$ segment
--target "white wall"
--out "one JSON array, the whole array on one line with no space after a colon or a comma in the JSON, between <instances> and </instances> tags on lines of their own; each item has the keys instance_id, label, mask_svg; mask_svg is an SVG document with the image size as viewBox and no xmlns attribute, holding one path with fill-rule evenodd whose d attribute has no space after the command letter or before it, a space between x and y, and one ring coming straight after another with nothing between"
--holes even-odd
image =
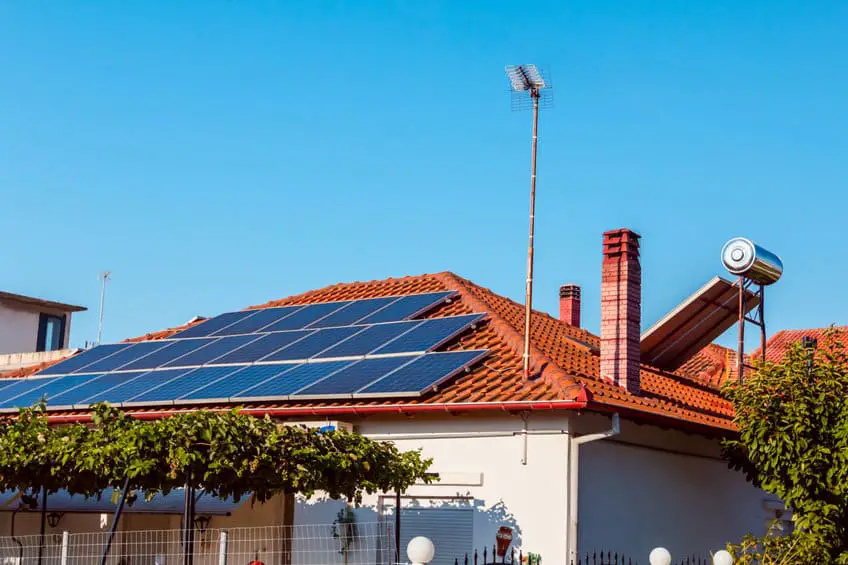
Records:
<instances>
[{"instance_id":1,"label":"white wall","mask_svg":"<svg viewBox=\"0 0 848 565\"><path fill-rule=\"evenodd\" d=\"M396 434L395 442L400 450L423 449L423 455L435 459L430 471L440 473L444 480L432 485L417 485L407 491L403 504L468 506L474 509L473 538L468 545L475 548L492 547L497 529L504 524L514 528L514 545L541 555L546 563L565 563L567 431L567 415L531 415L527 424L532 433L527 438L527 466L520 463L524 450L524 437L514 433L522 431L523 423L518 416L504 414L496 417L456 416L437 416L401 419L367 419L357 424L357 432L384 440L387 434ZM331 524L343 503L315 498L308 501L300 500L295 508L295 524ZM393 498L374 495L365 497L363 507L357 511L358 522L372 522L394 504ZM428 438L410 437L403 439L405 434L433 434ZM496 437L473 437L475 434L501 434ZM437 437L441 433L466 437ZM555 433L532 435L539 431Z\"/></svg>"},{"instance_id":2,"label":"white wall","mask_svg":"<svg viewBox=\"0 0 848 565\"><path fill-rule=\"evenodd\" d=\"M643 561L654 546L665 546L674 556L703 555L723 548L728 541L737 541L746 533L763 534L767 520L764 504L767 495L746 482L743 475L729 470L719 455L718 441L698 436L622 421L622 434L616 438L589 443L581 447L580 466L578 548L583 553L597 549L626 552L626 556Z\"/></svg>"},{"instance_id":3,"label":"white wall","mask_svg":"<svg viewBox=\"0 0 848 565\"><path fill-rule=\"evenodd\" d=\"M39 312L11 302L0 301L0 354L7 353L32 352L36 351L39 317Z\"/></svg>"}]
</instances>

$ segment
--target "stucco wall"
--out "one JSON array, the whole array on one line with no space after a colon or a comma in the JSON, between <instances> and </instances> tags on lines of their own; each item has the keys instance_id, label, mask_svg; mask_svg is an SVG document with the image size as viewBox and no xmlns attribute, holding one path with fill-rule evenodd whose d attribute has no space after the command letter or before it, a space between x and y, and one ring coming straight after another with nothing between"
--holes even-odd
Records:
<instances>
[{"instance_id":1,"label":"stucco wall","mask_svg":"<svg viewBox=\"0 0 848 565\"><path fill-rule=\"evenodd\" d=\"M764 504L767 495L746 482L742 474L730 471L719 457L718 442L698 436L622 421L622 434L616 438L589 443L581 447L580 465L578 547L583 552L599 549L623 551L633 558L643 560L653 547L664 546L675 556L695 554L704 555L724 547L727 542L737 540L747 533L763 534L767 519Z\"/></svg>"},{"instance_id":2,"label":"stucco wall","mask_svg":"<svg viewBox=\"0 0 848 565\"><path fill-rule=\"evenodd\" d=\"M386 440L385 434L396 434L396 445L403 450L422 448L423 455L434 459L431 471L440 473L443 479L440 484L414 486L406 494L403 505L473 507L473 537L468 546L480 549L494 545L497 528L505 524L514 528L516 546L541 554L547 563L564 563L566 513L567 415L531 416L528 421L527 465L523 465L524 439L520 433L524 426L520 417L506 414L498 417L451 416L386 420L368 419L356 425L359 433ZM342 503L316 497L307 501L300 499L295 508L295 524L331 524ZM359 522L375 521L394 506L393 496L381 497L375 495L366 497L362 508L356 512ZM429 437L403 439L404 434L433 434ZM454 437L438 437L447 433Z\"/></svg>"},{"instance_id":3,"label":"stucco wall","mask_svg":"<svg viewBox=\"0 0 848 565\"><path fill-rule=\"evenodd\" d=\"M42 312L66 317L65 330L63 341L65 348L69 343L72 314L45 307L38 307L7 300L0 300L0 354L31 352L36 351L38 334L39 316Z\"/></svg>"}]
</instances>

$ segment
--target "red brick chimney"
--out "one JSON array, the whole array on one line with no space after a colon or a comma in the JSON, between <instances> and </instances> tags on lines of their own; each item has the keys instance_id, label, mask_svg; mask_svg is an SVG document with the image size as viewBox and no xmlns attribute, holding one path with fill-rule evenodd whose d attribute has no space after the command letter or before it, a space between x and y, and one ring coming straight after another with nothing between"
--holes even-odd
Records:
<instances>
[{"instance_id":1,"label":"red brick chimney","mask_svg":"<svg viewBox=\"0 0 848 565\"><path fill-rule=\"evenodd\" d=\"M639 260L639 235L629 229L619 229L603 233L603 254L601 295L600 366L601 376L610 379L633 394L640 394L640 332L641 310L641 268Z\"/></svg>"},{"instance_id":2,"label":"red brick chimney","mask_svg":"<svg viewBox=\"0 0 848 565\"><path fill-rule=\"evenodd\" d=\"M575 284L567 284L560 287L559 292L560 300L559 319L568 324L576 327L580 327L581 308L581 288Z\"/></svg>"}]
</instances>

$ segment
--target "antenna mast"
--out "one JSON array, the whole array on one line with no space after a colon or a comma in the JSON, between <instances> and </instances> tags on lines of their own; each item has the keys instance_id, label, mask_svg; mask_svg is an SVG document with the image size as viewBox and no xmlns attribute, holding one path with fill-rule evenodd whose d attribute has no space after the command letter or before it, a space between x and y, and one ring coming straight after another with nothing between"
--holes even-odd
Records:
<instances>
[{"instance_id":1,"label":"antenna mast","mask_svg":"<svg viewBox=\"0 0 848 565\"><path fill-rule=\"evenodd\" d=\"M108 282L112 273L108 271L104 271L97 277L101 279L101 290L99 310L98 328L96 344L99 345L101 342L104 309L105 295L107 282Z\"/></svg>"},{"instance_id":2,"label":"antenna mast","mask_svg":"<svg viewBox=\"0 0 848 565\"><path fill-rule=\"evenodd\" d=\"M513 105L513 109L522 109L527 99L523 96L525 92L529 93L529 100L532 101L533 115L531 161L530 203L529 220L529 236L527 262L523 364L523 372L525 380L530 378L530 338L532 307L534 252L535 216L536 173L539 109L543 91L550 88L535 65L511 65L506 67L506 72L511 84Z\"/></svg>"}]
</instances>

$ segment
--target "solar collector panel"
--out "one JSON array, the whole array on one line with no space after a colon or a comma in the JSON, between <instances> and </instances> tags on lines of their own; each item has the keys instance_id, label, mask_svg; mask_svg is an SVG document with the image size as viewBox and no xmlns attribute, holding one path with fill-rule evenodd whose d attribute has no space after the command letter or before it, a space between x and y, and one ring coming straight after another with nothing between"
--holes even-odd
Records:
<instances>
[{"instance_id":1,"label":"solar collector panel","mask_svg":"<svg viewBox=\"0 0 848 565\"><path fill-rule=\"evenodd\" d=\"M51 406L87 406L96 401L86 402L86 400L132 380L140 376L146 372L138 370L137 372L117 373L106 373L91 380L73 389L68 390L55 394L50 401Z\"/></svg>"},{"instance_id":2,"label":"solar collector panel","mask_svg":"<svg viewBox=\"0 0 848 565\"><path fill-rule=\"evenodd\" d=\"M333 361L332 362L299 364L290 370L236 394L231 398L256 399L285 397L349 365L351 362Z\"/></svg>"},{"instance_id":3,"label":"solar collector panel","mask_svg":"<svg viewBox=\"0 0 848 565\"><path fill-rule=\"evenodd\" d=\"M166 342L158 341L134 342L130 347L122 350L114 354L94 362L83 367L74 372L75 374L82 373L101 373L110 371L119 370L125 365L129 364L167 346Z\"/></svg>"},{"instance_id":4,"label":"solar collector panel","mask_svg":"<svg viewBox=\"0 0 848 565\"><path fill-rule=\"evenodd\" d=\"M241 369L224 377L181 396L179 400L197 400L228 399L263 382L292 369L299 365L293 364L286 365L252 365Z\"/></svg>"},{"instance_id":5,"label":"solar collector panel","mask_svg":"<svg viewBox=\"0 0 848 565\"><path fill-rule=\"evenodd\" d=\"M365 326L347 326L343 327L322 329L300 340L261 359L261 361L286 361L308 359L335 345L365 329Z\"/></svg>"},{"instance_id":6,"label":"solar collector panel","mask_svg":"<svg viewBox=\"0 0 848 565\"><path fill-rule=\"evenodd\" d=\"M131 398L170 380L184 373L190 371L190 369L164 369L166 370L149 371L108 390L100 391L85 399L83 402L89 404L97 402L108 402L114 404L125 402Z\"/></svg>"},{"instance_id":7,"label":"solar collector panel","mask_svg":"<svg viewBox=\"0 0 848 565\"><path fill-rule=\"evenodd\" d=\"M482 318L482 313L462 316L428 319L415 328L374 351L374 354L389 354L420 351L424 352L432 350L460 333Z\"/></svg>"},{"instance_id":8,"label":"solar collector panel","mask_svg":"<svg viewBox=\"0 0 848 565\"><path fill-rule=\"evenodd\" d=\"M21 406L29 406L39 400L41 396L33 393L63 377L52 376L41 378L25 378L5 389L0 396L3 400L0 404L0 408L7 408ZM30 398L33 398L25 404L17 404L19 398L25 401Z\"/></svg>"},{"instance_id":9,"label":"solar collector panel","mask_svg":"<svg viewBox=\"0 0 848 565\"><path fill-rule=\"evenodd\" d=\"M377 396L419 395L430 388L440 384L468 366L480 359L486 354L487 350L462 351L429 353L402 367L371 384L357 391L356 397Z\"/></svg>"},{"instance_id":10,"label":"solar collector panel","mask_svg":"<svg viewBox=\"0 0 848 565\"><path fill-rule=\"evenodd\" d=\"M218 338L193 338L182 340L169 340L166 346L138 360L124 366L121 370L151 370L164 365L169 362L177 359L214 342Z\"/></svg>"},{"instance_id":11,"label":"solar collector panel","mask_svg":"<svg viewBox=\"0 0 848 565\"><path fill-rule=\"evenodd\" d=\"M49 406L53 404L53 397L87 383L101 376L100 374L88 374L86 375L69 375L46 379L52 381L44 383L42 386L35 387L12 399L6 400L0 404L0 409L14 407L25 407L30 406L44 398Z\"/></svg>"},{"instance_id":12,"label":"solar collector panel","mask_svg":"<svg viewBox=\"0 0 848 565\"><path fill-rule=\"evenodd\" d=\"M274 323L288 316L301 309L303 306L286 306L288 307L261 309L257 309L253 315L247 318L219 330L211 335L218 336L244 334L255 333L260 332L264 327Z\"/></svg>"},{"instance_id":13,"label":"solar collector panel","mask_svg":"<svg viewBox=\"0 0 848 565\"><path fill-rule=\"evenodd\" d=\"M389 298L380 298L359 300L351 302L346 306L325 317L314 322L307 327L311 328L315 328L341 326L350 325L355 323L361 319L396 301L396 297Z\"/></svg>"},{"instance_id":14,"label":"solar collector panel","mask_svg":"<svg viewBox=\"0 0 848 565\"><path fill-rule=\"evenodd\" d=\"M232 366L210 366L199 368L180 375L153 388L128 399L124 402L136 403L172 401L197 389L205 384L216 381L228 375L239 371L242 367Z\"/></svg>"},{"instance_id":15,"label":"solar collector panel","mask_svg":"<svg viewBox=\"0 0 848 565\"><path fill-rule=\"evenodd\" d=\"M270 325L263 328L263 332L268 332L301 329L319 320L348 305L349 301L344 302L320 303L306 305L296 312Z\"/></svg>"},{"instance_id":16,"label":"solar collector panel","mask_svg":"<svg viewBox=\"0 0 848 565\"><path fill-rule=\"evenodd\" d=\"M69 358L42 370L37 373L40 375L49 375L68 374L94 362L114 354L122 350L129 348L132 344L128 343L121 343L119 344L110 344L100 345L88 350L79 353Z\"/></svg>"},{"instance_id":17,"label":"solar collector panel","mask_svg":"<svg viewBox=\"0 0 848 565\"><path fill-rule=\"evenodd\" d=\"M219 315L184 330L171 337L179 339L193 337L205 337L254 315L258 310L243 310L245 311L230 312Z\"/></svg>"},{"instance_id":18,"label":"solar collector panel","mask_svg":"<svg viewBox=\"0 0 848 565\"><path fill-rule=\"evenodd\" d=\"M315 383L292 394L295 397L305 397L351 395L357 390L362 388L415 359L414 355L407 357L393 357L364 359L354 363Z\"/></svg>"},{"instance_id":19,"label":"solar collector panel","mask_svg":"<svg viewBox=\"0 0 848 565\"><path fill-rule=\"evenodd\" d=\"M316 358L329 358L366 355L374 351L392 340L397 338L423 322L416 320L414 321L376 324L365 328L364 330L317 355Z\"/></svg>"},{"instance_id":20,"label":"solar collector panel","mask_svg":"<svg viewBox=\"0 0 848 565\"><path fill-rule=\"evenodd\" d=\"M455 293L451 291L403 296L391 304L360 320L359 323L367 324L405 320L421 314L439 305Z\"/></svg>"},{"instance_id":21,"label":"solar collector panel","mask_svg":"<svg viewBox=\"0 0 848 565\"><path fill-rule=\"evenodd\" d=\"M206 346L195 350L179 358L162 365L162 367L182 367L203 365L212 362L221 357L253 341L259 339L260 335L256 334L249 335L229 336L220 338Z\"/></svg>"},{"instance_id":22,"label":"solar collector panel","mask_svg":"<svg viewBox=\"0 0 848 565\"><path fill-rule=\"evenodd\" d=\"M294 330L296 331L277 332L264 335L258 339L216 360L217 364L238 363L251 363L263 358L309 335L314 332L308 330Z\"/></svg>"}]
</instances>

